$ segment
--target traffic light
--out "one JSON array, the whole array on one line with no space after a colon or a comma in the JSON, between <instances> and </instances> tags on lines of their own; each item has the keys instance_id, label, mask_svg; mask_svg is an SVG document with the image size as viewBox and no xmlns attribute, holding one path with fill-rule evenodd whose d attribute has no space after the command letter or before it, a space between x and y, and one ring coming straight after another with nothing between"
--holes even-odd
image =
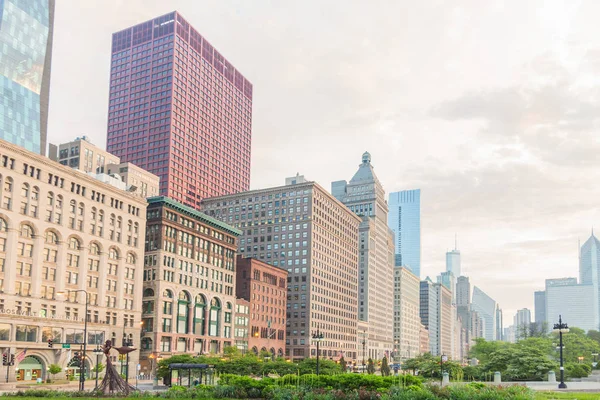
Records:
<instances>
[{"instance_id":1,"label":"traffic light","mask_svg":"<svg viewBox=\"0 0 600 400\"><path fill-rule=\"evenodd\" d=\"M16 355L12 354L10 356L10 361L9 365L12 366L14 366L15 360L15 356Z\"/></svg>"},{"instance_id":2,"label":"traffic light","mask_svg":"<svg viewBox=\"0 0 600 400\"><path fill-rule=\"evenodd\" d=\"M8 364L9 355L8 353L4 353L2 356L2 362L3 366L7 366Z\"/></svg>"},{"instance_id":3,"label":"traffic light","mask_svg":"<svg viewBox=\"0 0 600 400\"><path fill-rule=\"evenodd\" d=\"M53 341L54 340L50 339L46 342L48 342L48 348L53 348Z\"/></svg>"}]
</instances>

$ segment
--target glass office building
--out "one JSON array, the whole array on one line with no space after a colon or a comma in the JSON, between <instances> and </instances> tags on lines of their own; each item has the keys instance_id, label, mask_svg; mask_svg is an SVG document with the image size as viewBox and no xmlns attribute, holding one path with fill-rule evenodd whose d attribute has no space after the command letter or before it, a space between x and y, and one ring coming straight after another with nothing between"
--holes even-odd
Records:
<instances>
[{"instance_id":1,"label":"glass office building","mask_svg":"<svg viewBox=\"0 0 600 400\"><path fill-rule=\"evenodd\" d=\"M54 7L54 0L0 0L0 92L0 138L21 146L33 152L45 154L46 145L52 39Z\"/></svg>"},{"instance_id":2,"label":"glass office building","mask_svg":"<svg viewBox=\"0 0 600 400\"><path fill-rule=\"evenodd\" d=\"M420 195L420 189L390 193L389 198L389 203L388 226L394 232L395 238L395 266L405 266L411 270L416 276L420 277L421 245L421 231L420 214L421 210Z\"/></svg>"}]
</instances>

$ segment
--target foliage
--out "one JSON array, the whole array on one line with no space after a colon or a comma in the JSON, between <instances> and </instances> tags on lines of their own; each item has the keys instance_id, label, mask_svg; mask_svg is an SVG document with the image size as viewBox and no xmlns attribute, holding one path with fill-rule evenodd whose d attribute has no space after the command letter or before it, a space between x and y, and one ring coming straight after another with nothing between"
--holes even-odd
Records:
<instances>
[{"instance_id":1,"label":"foliage","mask_svg":"<svg viewBox=\"0 0 600 400\"><path fill-rule=\"evenodd\" d=\"M236 347L234 346L225 346L223 350L223 357L229 359L233 359L241 357L242 355L241 351Z\"/></svg>"},{"instance_id":2,"label":"foliage","mask_svg":"<svg viewBox=\"0 0 600 400\"><path fill-rule=\"evenodd\" d=\"M97 363L92 370L94 372L99 373L103 371L104 371L105 367L106 366L102 363Z\"/></svg>"},{"instance_id":3,"label":"foliage","mask_svg":"<svg viewBox=\"0 0 600 400\"><path fill-rule=\"evenodd\" d=\"M319 359L319 370L320 374L324 375L328 375L337 374L341 372L340 366L335 362L331 360L323 359ZM300 374L302 375L316 372L316 358L308 358L296 364Z\"/></svg>"},{"instance_id":4,"label":"foliage","mask_svg":"<svg viewBox=\"0 0 600 400\"><path fill-rule=\"evenodd\" d=\"M347 368L347 364L343 356L342 355L339 361L340 368L342 372L346 372Z\"/></svg>"},{"instance_id":5,"label":"foliage","mask_svg":"<svg viewBox=\"0 0 600 400\"><path fill-rule=\"evenodd\" d=\"M384 356L381 363L380 371L382 376L389 376L391 372L388 364L387 357Z\"/></svg>"},{"instance_id":6,"label":"foliage","mask_svg":"<svg viewBox=\"0 0 600 400\"><path fill-rule=\"evenodd\" d=\"M372 358L369 358L367 362L367 373L370 374L374 374L375 372L375 367L374 362Z\"/></svg>"},{"instance_id":7,"label":"foliage","mask_svg":"<svg viewBox=\"0 0 600 400\"><path fill-rule=\"evenodd\" d=\"M547 322L538 323L533 321L532 323L524 324L518 326L516 330L516 336L517 340L519 340L534 337L547 337L548 333L548 326Z\"/></svg>"},{"instance_id":8,"label":"foliage","mask_svg":"<svg viewBox=\"0 0 600 400\"><path fill-rule=\"evenodd\" d=\"M508 343L504 342L496 341L487 341L483 338L475 338L475 345L472 346L469 353L469 357L478 359L481 364L488 364L490 355L504 347L508 346Z\"/></svg>"},{"instance_id":9,"label":"foliage","mask_svg":"<svg viewBox=\"0 0 600 400\"><path fill-rule=\"evenodd\" d=\"M60 365L56 364L50 364L49 368L48 369L49 374L51 374L54 379L54 377L55 375L61 372L62 372L62 368Z\"/></svg>"},{"instance_id":10,"label":"foliage","mask_svg":"<svg viewBox=\"0 0 600 400\"><path fill-rule=\"evenodd\" d=\"M592 369L591 365L587 364L572 363L568 363L565 367L566 373L568 378L581 378L586 377L590 374Z\"/></svg>"}]
</instances>

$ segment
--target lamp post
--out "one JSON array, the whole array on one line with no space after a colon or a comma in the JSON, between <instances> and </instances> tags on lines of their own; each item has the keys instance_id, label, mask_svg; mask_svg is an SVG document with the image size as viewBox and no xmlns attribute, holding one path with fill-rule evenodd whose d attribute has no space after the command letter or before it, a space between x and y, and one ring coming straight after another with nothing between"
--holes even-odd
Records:
<instances>
[{"instance_id":1,"label":"lamp post","mask_svg":"<svg viewBox=\"0 0 600 400\"><path fill-rule=\"evenodd\" d=\"M319 375L319 352L320 354L319 345L321 341L323 341L324 337L322 331L321 333L318 326L317 329L316 333L312 333L312 338L315 342L316 340L317 361L316 370L316 374Z\"/></svg>"},{"instance_id":2,"label":"lamp post","mask_svg":"<svg viewBox=\"0 0 600 400\"><path fill-rule=\"evenodd\" d=\"M96 349L93 350L94 354L96 354L96 375L95 388L97 391L98 385L99 365L99 363L100 357L103 352L97 345Z\"/></svg>"},{"instance_id":3,"label":"lamp post","mask_svg":"<svg viewBox=\"0 0 600 400\"><path fill-rule=\"evenodd\" d=\"M89 300L89 296L88 292L84 289L80 289L72 290L69 289L65 291L61 291L57 292L57 295L62 295L79 292L85 293L85 299L84 326L84 338L83 345L80 371L79 388L80 391L84 391L85 383L85 366L87 343L87 332L88 314Z\"/></svg>"},{"instance_id":4,"label":"lamp post","mask_svg":"<svg viewBox=\"0 0 600 400\"><path fill-rule=\"evenodd\" d=\"M569 329L567 324L562 322L562 317L563 316L559 315L559 324L554 324L553 328L553 332L559 334L560 361L560 383L558 386L559 389L566 389L567 387L564 381L564 377L563 354L563 341L562 337L563 333L568 333Z\"/></svg>"},{"instance_id":5,"label":"lamp post","mask_svg":"<svg viewBox=\"0 0 600 400\"><path fill-rule=\"evenodd\" d=\"M441 360L440 367L441 375L440 380L442 387L443 385L443 372L444 374L443 365L445 361L446 363L447 359L447 357L444 353L442 356L441 354Z\"/></svg>"},{"instance_id":6,"label":"lamp post","mask_svg":"<svg viewBox=\"0 0 600 400\"><path fill-rule=\"evenodd\" d=\"M366 330L363 329L362 351L362 356L363 373L366 373L365 354L366 352L365 348L366 346Z\"/></svg>"},{"instance_id":7,"label":"lamp post","mask_svg":"<svg viewBox=\"0 0 600 400\"><path fill-rule=\"evenodd\" d=\"M122 342L123 346L130 347L134 346L133 345L133 341L131 338L127 338L127 336L124 331L123 336L123 340ZM125 379L128 384L129 372L129 351L126 355Z\"/></svg>"},{"instance_id":8,"label":"lamp post","mask_svg":"<svg viewBox=\"0 0 600 400\"><path fill-rule=\"evenodd\" d=\"M598 353L592 353L593 359L593 368L596 368L597 366L597 361Z\"/></svg>"}]
</instances>

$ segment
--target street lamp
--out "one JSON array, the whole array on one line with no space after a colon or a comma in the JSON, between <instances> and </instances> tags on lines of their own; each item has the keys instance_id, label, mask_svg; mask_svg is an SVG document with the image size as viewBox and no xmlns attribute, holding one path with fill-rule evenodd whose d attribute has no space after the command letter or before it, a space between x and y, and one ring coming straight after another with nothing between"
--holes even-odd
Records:
<instances>
[{"instance_id":1,"label":"street lamp","mask_svg":"<svg viewBox=\"0 0 600 400\"><path fill-rule=\"evenodd\" d=\"M99 362L101 354L103 354L103 351L97 345L96 349L93 350L93 353L96 354L96 373L95 390L97 390L98 386L99 365Z\"/></svg>"},{"instance_id":2,"label":"street lamp","mask_svg":"<svg viewBox=\"0 0 600 400\"><path fill-rule=\"evenodd\" d=\"M363 373L367 372L366 371L365 357L366 349L365 351L366 343L366 330L363 329L363 335L362 346L363 350L362 353L363 358L362 362L363 368Z\"/></svg>"},{"instance_id":3,"label":"street lamp","mask_svg":"<svg viewBox=\"0 0 600 400\"><path fill-rule=\"evenodd\" d=\"M65 291L59 291L55 294L59 295L68 295L69 293L73 293L80 292L85 293L85 302L84 325L84 339L82 353L82 358L80 370L79 389L80 391L84 391L85 383L85 366L87 343L87 330L88 316L89 296L88 292L84 289L71 290L69 289Z\"/></svg>"},{"instance_id":4,"label":"street lamp","mask_svg":"<svg viewBox=\"0 0 600 400\"><path fill-rule=\"evenodd\" d=\"M320 353L319 346L320 342L323 341L324 336L322 332L319 331L319 327L317 327L317 332L312 334L312 338L315 342L316 340L317 361L316 370L316 374L319 375L319 351Z\"/></svg>"},{"instance_id":5,"label":"street lamp","mask_svg":"<svg viewBox=\"0 0 600 400\"><path fill-rule=\"evenodd\" d=\"M592 353L593 359L593 364L592 364L595 369L597 366L597 361L598 353Z\"/></svg>"},{"instance_id":6,"label":"street lamp","mask_svg":"<svg viewBox=\"0 0 600 400\"><path fill-rule=\"evenodd\" d=\"M440 365L441 375L441 384L443 387L443 374L444 372L443 367L444 361L445 363L448 359L446 355L444 354L442 355L441 356L441 361Z\"/></svg>"},{"instance_id":7,"label":"street lamp","mask_svg":"<svg viewBox=\"0 0 600 400\"><path fill-rule=\"evenodd\" d=\"M554 324L553 328L553 332L559 334L560 359L560 379L561 381L558 387L560 389L566 389L567 387L564 381L564 377L563 354L563 341L562 337L563 333L568 333L569 329L567 324L562 322L562 318L559 314L559 324Z\"/></svg>"},{"instance_id":8,"label":"street lamp","mask_svg":"<svg viewBox=\"0 0 600 400\"><path fill-rule=\"evenodd\" d=\"M132 338L128 338L125 332L123 334L123 339L122 344L127 347L131 347L133 346L133 342ZM126 355L126 366L125 373L126 381L128 384L129 372L129 351Z\"/></svg>"}]
</instances>

